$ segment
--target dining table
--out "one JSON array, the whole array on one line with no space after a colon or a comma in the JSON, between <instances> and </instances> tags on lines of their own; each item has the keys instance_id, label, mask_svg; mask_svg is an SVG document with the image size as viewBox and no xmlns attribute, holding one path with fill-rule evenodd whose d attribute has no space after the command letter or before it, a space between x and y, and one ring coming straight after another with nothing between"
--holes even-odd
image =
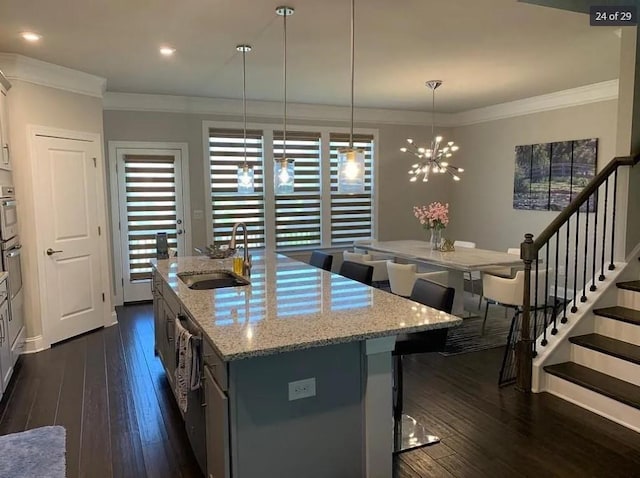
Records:
<instances>
[{"instance_id":1,"label":"dining table","mask_svg":"<svg viewBox=\"0 0 640 478\"><path fill-rule=\"evenodd\" d=\"M354 248L374 252L381 253L410 262L420 264L427 264L436 268L449 271L447 285L455 289L455 294L452 314L461 317L466 317L470 315L464 310L464 273L475 271L489 271L498 267L504 268L509 267L516 268L524 266L522 260L517 256L503 252L476 248L458 247L451 251L440 251L432 248L428 241L408 240L379 241L374 240L358 240L354 242Z\"/></svg>"}]
</instances>

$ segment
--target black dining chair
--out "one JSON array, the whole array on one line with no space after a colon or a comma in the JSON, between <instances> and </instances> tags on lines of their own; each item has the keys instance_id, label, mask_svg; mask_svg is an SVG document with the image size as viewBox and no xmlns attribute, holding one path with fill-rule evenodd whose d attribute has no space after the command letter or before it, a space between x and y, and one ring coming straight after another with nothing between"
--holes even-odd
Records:
<instances>
[{"instance_id":1,"label":"black dining chair","mask_svg":"<svg viewBox=\"0 0 640 478\"><path fill-rule=\"evenodd\" d=\"M313 251L310 260L309 264L318 268L322 269L326 271L331 271L332 266L333 256L320 251Z\"/></svg>"},{"instance_id":2,"label":"black dining chair","mask_svg":"<svg viewBox=\"0 0 640 478\"><path fill-rule=\"evenodd\" d=\"M398 335L393 353L394 373L394 452L398 453L419 447L437 443L441 440L437 437L428 434L422 425L413 418L403 413L403 372L402 359L404 355L440 351L444 349L448 328L429 331L403 334ZM411 292L410 299L432 308L451 314L455 293L455 289L424 279L417 279Z\"/></svg>"},{"instance_id":3,"label":"black dining chair","mask_svg":"<svg viewBox=\"0 0 640 478\"><path fill-rule=\"evenodd\" d=\"M374 267L360 263L348 261L343 261L339 270L339 274L343 276L358 281L371 287L372 282Z\"/></svg>"}]
</instances>

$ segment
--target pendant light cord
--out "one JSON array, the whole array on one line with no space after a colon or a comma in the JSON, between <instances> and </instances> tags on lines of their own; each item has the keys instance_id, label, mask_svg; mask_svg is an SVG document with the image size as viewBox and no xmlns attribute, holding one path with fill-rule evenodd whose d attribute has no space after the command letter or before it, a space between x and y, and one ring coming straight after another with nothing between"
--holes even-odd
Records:
<instances>
[{"instance_id":1,"label":"pendant light cord","mask_svg":"<svg viewBox=\"0 0 640 478\"><path fill-rule=\"evenodd\" d=\"M286 10L283 16L284 28L283 30L284 34L284 59L283 66L284 86L283 90L284 102L284 112L283 117L284 121L283 138L283 159L286 159L286 147L287 125L287 19L288 13Z\"/></svg>"},{"instance_id":2,"label":"pendant light cord","mask_svg":"<svg viewBox=\"0 0 640 478\"><path fill-rule=\"evenodd\" d=\"M431 114L432 118L432 139L435 138L435 134L434 130L435 126L435 88L433 88L432 91L432 110Z\"/></svg>"},{"instance_id":3,"label":"pendant light cord","mask_svg":"<svg viewBox=\"0 0 640 478\"><path fill-rule=\"evenodd\" d=\"M355 36L355 0L351 0L351 62L350 66L351 84L351 112L350 135L350 148L353 149L354 115L354 64Z\"/></svg>"},{"instance_id":4,"label":"pendant light cord","mask_svg":"<svg viewBox=\"0 0 640 478\"><path fill-rule=\"evenodd\" d=\"M246 47L244 47L242 51L243 71L242 80L243 78L243 120L244 158L244 169L248 168L247 157L247 130L246 107Z\"/></svg>"}]
</instances>

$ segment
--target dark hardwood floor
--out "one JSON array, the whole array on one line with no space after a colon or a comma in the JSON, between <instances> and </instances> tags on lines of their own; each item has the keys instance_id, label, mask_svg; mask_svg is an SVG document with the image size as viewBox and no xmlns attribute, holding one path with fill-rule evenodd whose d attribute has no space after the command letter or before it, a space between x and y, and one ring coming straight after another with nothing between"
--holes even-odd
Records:
<instances>
[{"instance_id":1,"label":"dark hardwood floor","mask_svg":"<svg viewBox=\"0 0 640 478\"><path fill-rule=\"evenodd\" d=\"M201 478L161 365L153 353L152 307L147 304L118 309L119 325L84 335L37 354L22 357L18 369L0 406L0 435L46 425L61 424L67 429L67 477L170 477ZM512 388L498 389L496 384L502 349L446 357L434 353L407 357L405 369L406 411L430 425L430 431L443 438L440 444L402 454L395 459L395 476L399 478L436 477L640 477L640 435L547 394L525 396Z\"/></svg>"}]
</instances>

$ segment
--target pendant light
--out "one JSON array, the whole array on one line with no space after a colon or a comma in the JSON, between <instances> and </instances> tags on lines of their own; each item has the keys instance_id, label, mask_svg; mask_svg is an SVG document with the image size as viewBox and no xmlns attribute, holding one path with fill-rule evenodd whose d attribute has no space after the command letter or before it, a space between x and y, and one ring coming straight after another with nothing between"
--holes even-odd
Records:
<instances>
[{"instance_id":1,"label":"pendant light","mask_svg":"<svg viewBox=\"0 0 640 478\"><path fill-rule=\"evenodd\" d=\"M255 184L254 181L254 172L253 168L250 168L247 161L247 135L246 102L246 53L250 52L252 49L250 45L243 44L236 46L236 50L242 53L242 77L243 99L243 135L244 157L244 162L242 166L238 168L237 181L238 193L243 194L250 194L254 193Z\"/></svg>"},{"instance_id":2,"label":"pendant light","mask_svg":"<svg viewBox=\"0 0 640 478\"><path fill-rule=\"evenodd\" d=\"M353 139L354 123L354 61L355 39L355 0L351 0L351 62L350 66L351 78L351 98L350 102L351 110L351 114L349 144L349 148L342 148L338 150L338 193L345 194L360 194L365 192L365 165L364 150L355 148Z\"/></svg>"},{"instance_id":3,"label":"pendant light","mask_svg":"<svg viewBox=\"0 0 640 478\"><path fill-rule=\"evenodd\" d=\"M294 11L293 7L283 6L279 6L276 9L276 14L283 17L283 38L284 36L283 48L284 52L283 57L283 75L284 79L283 84L284 109L283 118L283 153L281 158L276 159L274 170L275 194L290 194L294 192L294 167L293 160L287 157L287 144L286 140L287 134L287 17L293 15Z\"/></svg>"}]
</instances>

